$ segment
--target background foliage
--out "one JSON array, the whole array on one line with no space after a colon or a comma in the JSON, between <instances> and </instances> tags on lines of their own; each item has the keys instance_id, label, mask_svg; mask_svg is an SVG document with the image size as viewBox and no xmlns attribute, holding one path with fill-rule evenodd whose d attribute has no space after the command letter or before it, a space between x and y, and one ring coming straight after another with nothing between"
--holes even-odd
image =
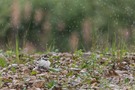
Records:
<instances>
[{"instance_id":1,"label":"background foliage","mask_svg":"<svg viewBox=\"0 0 135 90\"><path fill-rule=\"evenodd\" d=\"M27 51L28 50L38 50L43 51L49 48L54 49L58 49L61 51L66 51L80 49L89 50L92 48L102 48L115 46L118 47L124 47L124 45L128 46L129 49L134 43L134 28L135 12L134 10L135 6L135 2L132 0L76 0L39 0L41 1L35 0L2 0L4 1L0 1L0 44L1 48L9 49L13 49L15 46L15 39L18 34L19 40L19 46L23 49Z\"/></svg>"}]
</instances>

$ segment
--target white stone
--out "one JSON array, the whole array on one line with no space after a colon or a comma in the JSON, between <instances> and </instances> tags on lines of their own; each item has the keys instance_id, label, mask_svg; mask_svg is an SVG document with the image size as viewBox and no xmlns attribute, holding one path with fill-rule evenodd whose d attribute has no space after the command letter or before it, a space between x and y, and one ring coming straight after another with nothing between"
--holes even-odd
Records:
<instances>
[{"instance_id":1,"label":"white stone","mask_svg":"<svg viewBox=\"0 0 135 90\"><path fill-rule=\"evenodd\" d=\"M19 64L13 64L10 66L15 67L19 66L17 65Z\"/></svg>"}]
</instances>

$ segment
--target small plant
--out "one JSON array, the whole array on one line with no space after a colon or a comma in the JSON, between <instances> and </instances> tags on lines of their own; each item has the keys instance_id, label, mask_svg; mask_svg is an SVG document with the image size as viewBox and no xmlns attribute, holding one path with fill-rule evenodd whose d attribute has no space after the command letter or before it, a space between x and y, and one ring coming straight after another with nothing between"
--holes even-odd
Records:
<instances>
[{"instance_id":1,"label":"small plant","mask_svg":"<svg viewBox=\"0 0 135 90\"><path fill-rule=\"evenodd\" d=\"M56 82L55 81L51 81L45 86L49 89L52 89L56 84Z\"/></svg>"},{"instance_id":2,"label":"small plant","mask_svg":"<svg viewBox=\"0 0 135 90\"><path fill-rule=\"evenodd\" d=\"M90 63L91 65L91 70L94 71L96 69L97 65L97 55L93 53L92 53L90 61L89 65Z\"/></svg>"},{"instance_id":3,"label":"small plant","mask_svg":"<svg viewBox=\"0 0 135 90\"><path fill-rule=\"evenodd\" d=\"M19 40L17 35L16 40L16 62L20 63L19 62Z\"/></svg>"},{"instance_id":4,"label":"small plant","mask_svg":"<svg viewBox=\"0 0 135 90\"><path fill-rule=\"evenodd\" d=\"M75 53L75 56L81 57L83 55L83 51L81 49L76 51L75 51L74 55Z\"/></svg>"},{"instance_id":5,"label":"small plant","mask_svg":"<svg viewBox=\"0 0 135 90\"><path fill-rule=\"evenodd\" d=\"M11 70L13 73L16 73L16 68L14 67L12 67Z\"/></svg>"},{"instance_id":6,"label":"small plant","mask_svg":"<svg viewBox=\"0 0 135 90\"><path fill-rule=\"evenodd\" d=\"M5 59L1 58L0 59L0 66L2 67L6 67L7 65L7 63Z\"/></svg>"},{"instance_id":7,"label":"small plant","mask_svg":"<svg viewBox=\"0 0 135 90\"><path fill-rule=\"evenodd\" d=\"M47 54L48 53L53 51L54 52L58 52L60 50L56 49L56 48L54 44L55 44L54 40L53 39L52 43L48 44L47 43L45 47L46 49Z\"/></svg>"},{"instance_id":8,"label":"small plant","mask_svg":"<svg viewBox=\"0 0 135 90\"><path fill-rule=\"evenodd\" d=\"M36 73L38 72L34 70L29 74L34 75L38 74Z\"/></svg>"}]
</instances>

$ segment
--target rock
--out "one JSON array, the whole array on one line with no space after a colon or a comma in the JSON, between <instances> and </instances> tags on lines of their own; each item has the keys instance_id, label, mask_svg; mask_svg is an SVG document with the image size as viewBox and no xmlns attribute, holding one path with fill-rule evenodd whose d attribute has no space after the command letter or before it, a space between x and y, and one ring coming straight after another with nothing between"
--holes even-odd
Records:
<instances>
[{"instance_id":1,"label":"rock","mask_svg":"<svg viewBox=\"0 0 135 90\"><path fill-rule=\"evenodd\" d=\"M12 64L12 67L17 67L19 65L17 64Z\"/></svg>"},{"instance_id":2,"label":"rock","mask_svg":"<svg viewBox=\"0 0 135 90\"><path fill-rule=\"evenodd\" d=\"M36 80L33 84L32 86L35 86L36 88L40 88L44 86L44 82L46 81L42 80Z\"/></svg>"}]
</instances>

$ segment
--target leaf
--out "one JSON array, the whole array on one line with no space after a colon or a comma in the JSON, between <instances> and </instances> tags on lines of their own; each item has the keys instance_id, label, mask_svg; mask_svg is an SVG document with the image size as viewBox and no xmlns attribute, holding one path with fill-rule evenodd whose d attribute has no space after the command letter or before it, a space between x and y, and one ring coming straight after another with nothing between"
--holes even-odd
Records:
<instances>
[{"instance_id":1,"label":"leaf","mask_svg":"<svg viewBox=\"0 0 135 90\"><path fill-rule=\"evenodd\" d=\"M47 88L49 88L49 89L54 87L56 83L55 82L53 79L52 81L51 81L47 84Z\"/></svg>"},{"instance_id":2,"label":"leaf","mask_svg":"<svg viewBox=\"0 0 135 90\"><path fill-rule=\"evenodd\" d=\"M31 75L36 75L37 73L37 71L33 70L31 73Z\"/></svg>"},{"instance_id":3,"label":"leaf","mask_svg":"<svg viewBox=\"0 0 135 90\"><path fill-rule=\"evenodd\" d=\"M49 68L49 70L54 72L58 72L62 69L56 68Z\"/></svg>"}]
</instances>

